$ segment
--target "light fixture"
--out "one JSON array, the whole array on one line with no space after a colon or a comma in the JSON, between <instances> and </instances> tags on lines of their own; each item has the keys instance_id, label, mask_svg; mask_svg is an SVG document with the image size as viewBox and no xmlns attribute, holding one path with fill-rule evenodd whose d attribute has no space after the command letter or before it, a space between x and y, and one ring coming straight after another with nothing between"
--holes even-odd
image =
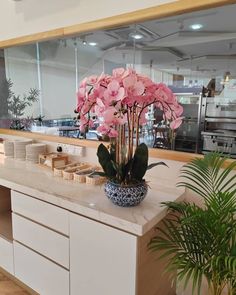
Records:
<instances>
[{"instance_id":1,"label":"light fixture","mask_svg":"<svg viewBox=\"0 0 236 295\"><path fill-rule=\"evenodd\" d=\"M136 33L130 35L133 39L138 40L142 39L143 37L143 35Z\"/></svg>"},{"instance_id":2,"label":"light fixture","mask_svg":"<svg viewBox=\"0 0 236 295\"><path fill-rule=\"evenodd\" d=\"M87 43L86 40L83 40L82 43L84 45L88 44Z\"/></svg>"},{"instance_id":3,"label":"light fixture","mask_svg":"<svg viewBox=\"0 0 236 295\"><path fill-rule=\"evenodd\" d=\"M95 42L89 42L88 44L91 46L96 46L98 44Z\"/></svg>"},{"instance_id":4,"label":"light fixture","mask_svg":"<svg viewBox=\"0 0 236 295\"><path fill-rule=\"evenodd\" d=\"M204 26L201 24L193 24L189 27L193 30L199 30Z\"/></svg>"}]
</instances>

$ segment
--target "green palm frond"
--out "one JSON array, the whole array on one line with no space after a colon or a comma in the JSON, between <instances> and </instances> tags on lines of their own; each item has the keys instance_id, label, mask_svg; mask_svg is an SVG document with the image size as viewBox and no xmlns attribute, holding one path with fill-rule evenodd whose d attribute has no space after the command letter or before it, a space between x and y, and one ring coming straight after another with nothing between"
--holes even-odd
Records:
<instances>
[{"instance_id":1,"label":"green palm frond","mask_svg":"<svg viewBox=\"0 0 236 295\"><path fill-rule=\"evenodd\" d=\"M201 207L187 202L167 202L163 203L168 209L168 216L163 222L162 226L158 227L158 233L151 241L148 248L153 251L158 251L160 259L167 258L167 264L166 271L173 274L172 278L178 282L183 281L185 288L191 280L193 293L201 294L201 284L203 279L207 279L208 284L215 294L220 295L225 286L228 286L229 294L236 294L236 195L236 173L232 171L236 168L236 162L233 162L223 169L226 158L222 158L220 153L212 153L207 155L202 159L195 159L183 167L181 176L184 180L177 185L189 188L203 198L205 206Z\"/></svg>"},{"instance_id":2,"label":"green palm frond","mask_svg":"<svg viewBox=\"0 0 236 295\"><path fill-rule=\"evenodd\" d=\"M236 278L236 256L219 256L217 257L213 257L211 261L212 268L218 268L220 273L220 271L226 273L227 276Z\"/></svg>"},{"instance_id":3,"label":"green palm frond","mask_svg":"<svg viewBox=\"0 0 236 295\"><path fill-rule=\"evenodd\" d=\"M184 181L179 182L176 186L183 186L197 193L207 201L210 197L218 192L224 192L231 191L236 193L236 174L231 175L231 173L236 167L236 161L229 164L227 168L223 170L223 167L227 158L222 156L220 153L214 152L206 155L201 159L197 158L193 160L189 163L184 166L181 171L181 178L184 178Z\"/></svg>"}]
</instances>

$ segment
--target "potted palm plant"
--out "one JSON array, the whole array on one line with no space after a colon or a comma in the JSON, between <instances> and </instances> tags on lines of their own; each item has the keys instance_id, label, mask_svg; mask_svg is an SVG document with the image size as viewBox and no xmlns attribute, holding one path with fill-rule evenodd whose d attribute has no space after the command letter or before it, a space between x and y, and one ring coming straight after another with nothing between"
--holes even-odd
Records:
<instances>
[{"instance_id":1,"label":"potted palm plant","mask_svg":"<svg viewBox=\"0 0 236 295\"><path fill-rule=\"evenodd\" d=\"M211 153L200 159L195 159L183 167L181 175L183 180L177 185L186 187L196 193L203 201L203 206L199 206L193 203L185 202L164 202L170 213L168 218L164 221L164 229L158 228L158 233L151 241L149 247L155 251L161 251L161 258L168 257L168 261L166 271L170 273L173 279L183 283L184 288L191 283L193 293L202 294L202 282L207 280L208 290L206 294L218 295L225 294L231 295L236 294L236 220L235 216L236 212L236 174L234 170L236 167L236 160L223 169L226 159L217 153Z\"/></svg>"},{"instance_id":2,"label":"potted palm plant","mask_svg":"<svg viewBox=\"0 0 236 295\"><path fill-rule=\"evenodd\" d=\"M99 121L99 125L97 131L110 138L110 144L108 148L102 144L98 147L97 155L104 172L99 174L107 177L108 181L105 185L105 192L108 197L114 203L121 206L133 206L139 204L147 194L147 185L144 179L145 171L164 162L148 165L148 149L145 143L139 144L139 131L141 126L147 123L146 115L148 111L148 107L153 104L163 112L163 118L172 130L181 126L183 109L170 89L162 83L156 84L147 77L137 74L132 68L128 70L121 68L113 70L112 75L101 74L100 76L93 76L86 78L81 82L78 93L78 98L76 112L78 113L81 132L84 132L88 126L93 127L93 122L92 118L95 114Z\"/></svg>"}]
</instances>

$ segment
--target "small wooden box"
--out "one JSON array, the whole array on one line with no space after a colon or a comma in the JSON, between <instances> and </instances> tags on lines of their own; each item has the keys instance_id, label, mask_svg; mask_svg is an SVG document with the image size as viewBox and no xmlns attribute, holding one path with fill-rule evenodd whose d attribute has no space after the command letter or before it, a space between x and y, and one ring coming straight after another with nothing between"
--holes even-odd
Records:
<instances>
[{"instance_id":1,"label":"small wooden box","mask_svg":"<svg viewBox=\"0 0 236 295\"><path fill-rule=\"evenodd\" d=\"M44 154L40 154L39 157L39 164L46 167L50 167L53 170L55 168L69 164L68 163L68 155L61 153L48 153Z\"/></svg>"},{"instance_id":2,"label":"small wooden box","mask_svg":"<svg viewBox=\"0 0 236 295\"><path fill-rule=\"evenodd\" d=\"M74 173L77 171L79 171L83 169L87 169L91 167L91 165L87 163L80 163L80 164L74 167L65 169L64 171L63 169L62 176L63 174L63 179L68 180L73 180L74 178Z\"/></svg>"},{"instance_id":3,"label":"small wooden box","mask_svg":"<svg viewBox=\"0 0 236 295\"><path fill-rule=\"evenodd\" d=\"M62 177L63 175L63 171L67 169L71 169L72 168L77 167L82 164L79 162L73 162L71 163L70 163L66 165L61 166L54 168L54 176L58 176Z\"/></svg>"}]
</instances>

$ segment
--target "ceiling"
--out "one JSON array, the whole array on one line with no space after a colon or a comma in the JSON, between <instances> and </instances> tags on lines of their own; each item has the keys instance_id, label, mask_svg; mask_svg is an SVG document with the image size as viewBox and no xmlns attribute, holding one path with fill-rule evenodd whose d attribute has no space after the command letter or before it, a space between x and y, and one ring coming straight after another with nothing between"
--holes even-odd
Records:
<instances>
[{"instance_id":1,"label":"ceiling","mask_svg":"<svg viewBox=\"0 0 236 295\"><path fill-rule=\"evenodd\" d=\"M76 39L81 47L82 41L92 42L96 42L97 46L93 50L102 52L107 59L120 63L127 62L126 55L130 58L135 54L135 62L148 65L151 63L154 67L168 71L172 73L185 74L195 73L207 77L212 77L222 75L227 71L236 76L236 23L235 19L236 11L236 4L198 12L185 14L174 17L151 21L135 25L126 26L113 29L100 31L80 36ZM201 24L202 28L196 32L190 28L191 24ZM135 33L143 35L141 40L135 40L130 36Z\"/></svg>"}]
</instances>

